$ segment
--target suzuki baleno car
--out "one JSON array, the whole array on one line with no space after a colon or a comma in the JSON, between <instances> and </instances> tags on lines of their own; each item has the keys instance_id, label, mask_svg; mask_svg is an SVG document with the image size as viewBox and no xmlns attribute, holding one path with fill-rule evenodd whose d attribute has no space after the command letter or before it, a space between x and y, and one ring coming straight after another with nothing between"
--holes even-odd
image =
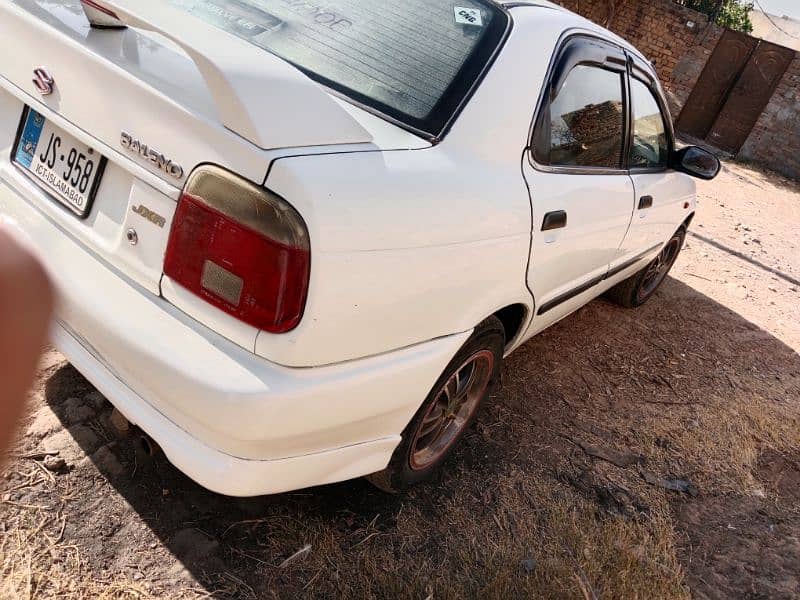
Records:
<instances>
[{"instance_id":1,"label":"suzuki baleno car","mask_svg":"<svg viewBox=\"0 0 800 600\"><path fill-rule=\"evenodd\" d=\"M713 178L719 161L696 147L676 149L668 106L652 65L623 39L548 2L335 0L5 0L0 6L0 218L38 247L61 294L52 336L57 347L123 414L156 441L172 464L211 490L238 497L279 492L366 475L383 490L402 490L438 468L474 419L506 355L531 337L605 292L625 306L636 307L651 298L676 260L695 209L695 177Z\"/></svg>"}]
</instances>

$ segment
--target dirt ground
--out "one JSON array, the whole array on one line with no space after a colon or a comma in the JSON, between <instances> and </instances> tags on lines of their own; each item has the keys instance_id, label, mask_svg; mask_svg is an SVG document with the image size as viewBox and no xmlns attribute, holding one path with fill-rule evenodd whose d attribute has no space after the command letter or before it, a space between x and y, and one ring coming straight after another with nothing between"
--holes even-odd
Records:
<instances>
[{"instance_id":1,"label":"dirt ground","mask_svg":"<svg viewBox=\"0 0 800 600\"><path fill-rule=\"evenodd\" d=\"M386 496L360 480L271 497L240 500L213 495L192 483L162 457L146 458L131 436L121 437L109 422L110 406L55 350L45 355L24 431L0 485L0 597L168 598L375 597L442 598L486 597L631 598L798 598L800 589L800 186L732 163L716 182L701 185L699 211L683 256L655 300L634 312L598 300L531 341L506 361L503 379L474 429L438 479L403 496Z\"/></svg>"}]
</instances>

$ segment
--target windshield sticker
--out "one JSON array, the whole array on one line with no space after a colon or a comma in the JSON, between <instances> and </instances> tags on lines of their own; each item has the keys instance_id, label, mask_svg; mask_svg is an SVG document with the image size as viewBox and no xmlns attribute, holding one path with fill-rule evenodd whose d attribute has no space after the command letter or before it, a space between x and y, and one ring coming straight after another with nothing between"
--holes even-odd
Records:
<instances>
[{"instance_id":1,"label":"windshield sticker","mask_svg":"<svg viewBox=\"0 0 800 600\"><path fill-rule=\"evenodd\" d=\"M176 4L189 11L205 16L209 22L244 38L252 38L281 28L285 24L282 20L271 14L259 9L234 0L225 0L224 5L210 0L196 0L187 2L179 0Z\"/></svg>"},{"instance_id":2,"label":"windshield sticker","mask_svg":"<svg viewBox=\"0 0 800 600\"><path fill-rule=\"evenodd\" d=\"M468 8L456 6L454 8L456 24L457 23L464 25L482 27L483 25L483 20L481 12L479 9Z\"/></svg>"},{"instance_id":3,"label":"windshield sticker","mask_svg":"<svg viewBox=\"0 0 800 600\"><path fill-rule=\"evenodd\" d=\"M297 14L312 19L316 24L328 27L332 30L348 29L354 25L353 21L339 13L340 12L329 7L314 3L307 0L280 0L288 9Z\"/></svg>"},{"instance_id":4,"label":"windshield sticker","mask_svg":"<svg viewBox=\"0 0 800 600\"><path fill-rule=\"evenodd\" d=\"M354 21L332 7L307 0L219 0L169 0L173 5L203 17L209 22L239 36L250 39L274 32L286 26L286 20L291 20L291 15L286 13L293 13L316 26L323 27L335 32L340 32L354 26Z\"/></svg>"}]
</instances>

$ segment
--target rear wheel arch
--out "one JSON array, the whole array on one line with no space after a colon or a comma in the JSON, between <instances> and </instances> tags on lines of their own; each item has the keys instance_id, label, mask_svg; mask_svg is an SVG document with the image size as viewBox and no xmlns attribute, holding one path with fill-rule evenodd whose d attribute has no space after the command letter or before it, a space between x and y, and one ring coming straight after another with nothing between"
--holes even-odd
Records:
<instances>
[{"instance_id":1,"label":"rear wheel arch","mask_svg":"<svg viewBox=\"0 0 800 600\"><path fill-rule=\"evenodd\" d=\"M472 333L447 366L401 435L401 441L384 470L366 476L367 480L383 491L397 493L429 478L447 459L462 436L473 424L481 406L499 379L503 355L504 331L502 324L496 316L489 316L476 326Z\"/></svg>"}]
</instances>

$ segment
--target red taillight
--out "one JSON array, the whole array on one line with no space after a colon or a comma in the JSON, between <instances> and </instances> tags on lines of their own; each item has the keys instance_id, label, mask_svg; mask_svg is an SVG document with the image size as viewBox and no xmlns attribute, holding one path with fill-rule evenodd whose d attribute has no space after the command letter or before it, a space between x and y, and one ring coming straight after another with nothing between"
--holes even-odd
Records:
<instances>
[{"instance_id":1,"label":"red taillight","mask_svg":"<svg viewBox=\"0 0 800 600\"><path fill-rule=\"evenodd\" d=\"M301 319L307 295L310 267L310 253L307 228L299 214L280 197L218 167L205 166L197 169L188 180L177 207L166 253L164 272L171 279L225 312L250 325L272 333L283 333L295 328Z\"/></svg>"}]
</instances>

